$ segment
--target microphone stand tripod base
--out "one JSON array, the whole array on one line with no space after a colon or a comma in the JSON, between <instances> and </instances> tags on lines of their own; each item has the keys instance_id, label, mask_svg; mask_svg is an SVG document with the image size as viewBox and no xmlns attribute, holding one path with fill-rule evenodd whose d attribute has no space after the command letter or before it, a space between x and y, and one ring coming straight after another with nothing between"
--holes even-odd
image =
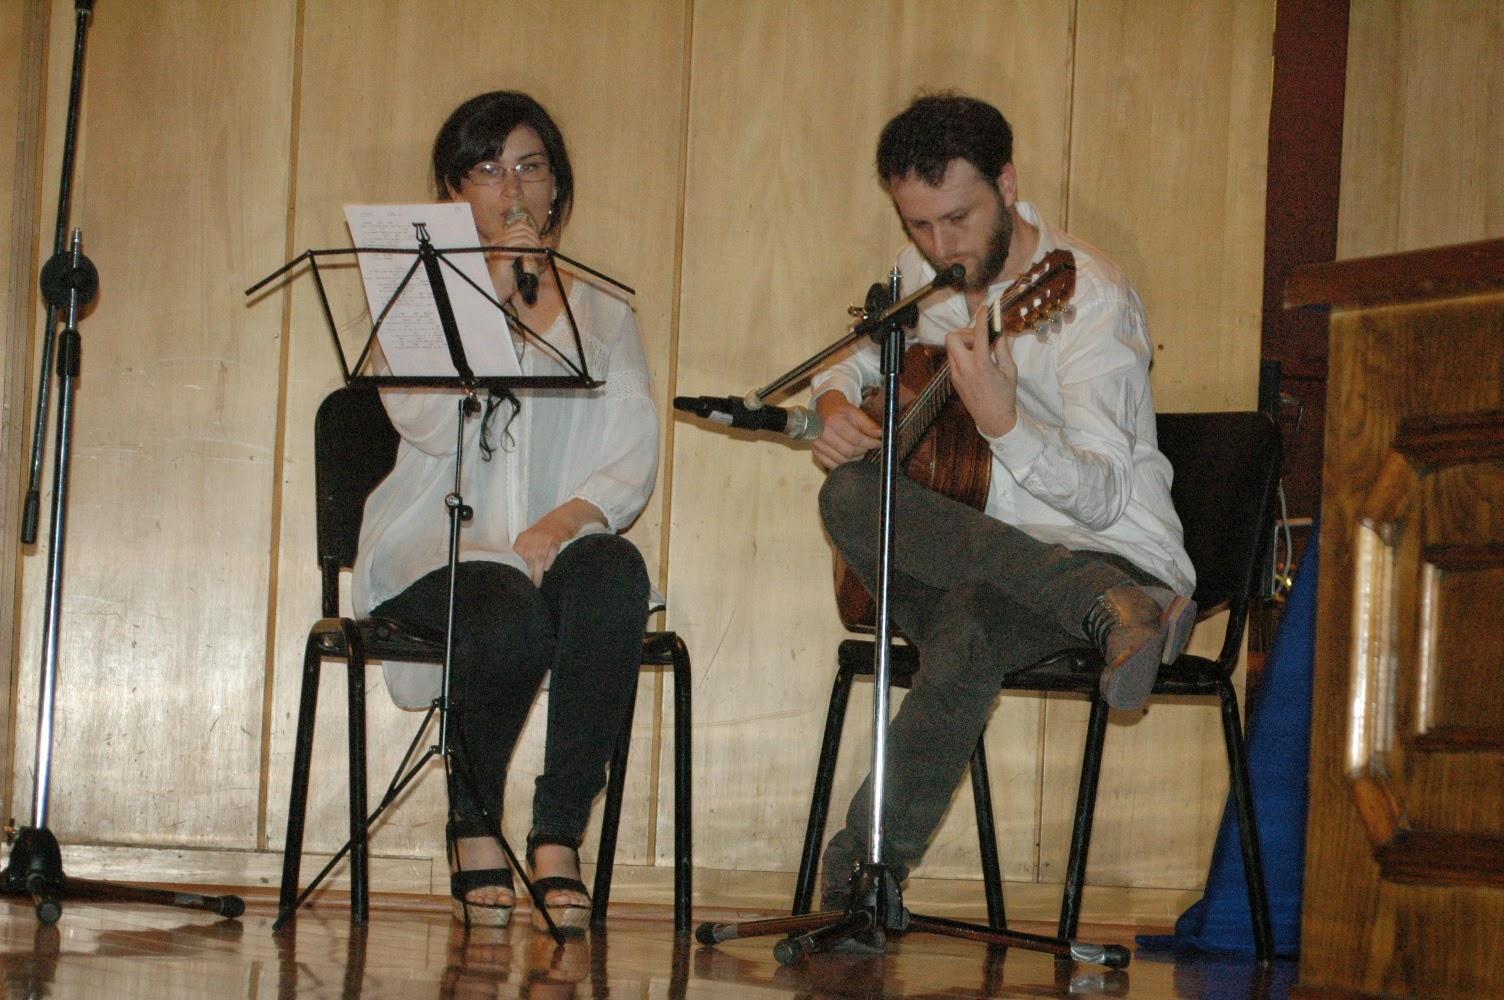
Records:
<instances>
[{"instance_id":1,"label":"microphone stand tripod base","mask_svg":"<svg viewBox=\"0 0 1504 1000\"><path fill-rule=\"evenodd\" d=\"M45 925L55 924L62 916L62 900L69 898L84 900L149 903L209 911L230 920L243 914L246 906L241 898L233 895L209 896L189 892L120 885L99 881L68 878L63 870L60 847L53 833L45 827L25 827L16 831L6 867L0 874L0 894L32 897L39 922Z\"/></svg>"},{"instance_id":2,"label":"microphone stand tripod base","mask_svg":"<svg viewBox=\"0 0 1504 1000\"><path fill-rule=\"evenodd\" d=\"M1128 966L1132 954L1121 945L1101 945L1057 937L1050 937L960 921L911 913L903 904L901 890L889 870L881 864L862 864L851 877L848 909L724 924L705 923L698 927L694 936L700 944L710 946L736 939L779 934L789 935L774 946L774 958L787 967L809 955L829 951L873 955L885 952L888 933L923 932L975 941L994 947L1014 947L1053 955L1057 959L1121 969Z\"/></svg>"},{"instance_id":3,"label":"microphone stand tripod base","mask_svg":"<svg viewBox=\"0 0 1504 1000\"><path fill-rule=\"evenodd\" d=\"M910 927L910 915L903 905L899 885L885 865L866 863L855 868L848 885L848 905L843 915L825 926L801 935L792 935L774 946L774 956L782 965L792 965L806 955L826 951L872 955L884 953L888 933L901 933ZM827 911L826 917L834 917L843 911Z\"/></svg>"}]
</instances>

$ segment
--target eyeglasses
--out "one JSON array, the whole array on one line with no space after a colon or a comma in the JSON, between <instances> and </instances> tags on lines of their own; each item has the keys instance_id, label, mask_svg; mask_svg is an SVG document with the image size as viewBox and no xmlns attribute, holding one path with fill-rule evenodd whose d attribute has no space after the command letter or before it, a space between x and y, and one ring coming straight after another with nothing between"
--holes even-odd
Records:
<instances>
[{"instance_id":1,"label":"eyeglasses","mask_svg":"<svg viewBox=\"0 0 1504 1000\"><path fill-rule=\"evenodd\" d=\"M488 160L475 164L463 177L473 185L492 186L501 184L509 172L522 184L528 184L545 182L551 178L551 169L547 159L540 155L508 166L498 161Z\"/></svg>"}]
</instances>

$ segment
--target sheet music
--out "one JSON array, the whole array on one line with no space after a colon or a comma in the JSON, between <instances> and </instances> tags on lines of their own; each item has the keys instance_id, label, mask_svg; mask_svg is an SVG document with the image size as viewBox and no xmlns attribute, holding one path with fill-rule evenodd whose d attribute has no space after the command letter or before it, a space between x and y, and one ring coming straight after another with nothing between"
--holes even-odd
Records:
<instances>
[{"instance_id":1,"label":"sheet music","mask_svg":"<svg viewBox=\"0 0 1504 1000\"><path fill-rule=\"evenodd\" d=\"M380 316L408 271L416 265L416 270L385 318L377 335L392 375L427 376L458 376L442 330L426 272L416 254L360 253L358 257L364 288L373 320ZM483 253L457 253L439 262L468 364L477 377L521 375L503 312L450 268L450 263L488 293L493 289ZM423 223L435 250L481 246L470 206L463 202L408 205L345 205L347 223L356 247L419 247L414 223Z\"/></svg>"}]
</instances>

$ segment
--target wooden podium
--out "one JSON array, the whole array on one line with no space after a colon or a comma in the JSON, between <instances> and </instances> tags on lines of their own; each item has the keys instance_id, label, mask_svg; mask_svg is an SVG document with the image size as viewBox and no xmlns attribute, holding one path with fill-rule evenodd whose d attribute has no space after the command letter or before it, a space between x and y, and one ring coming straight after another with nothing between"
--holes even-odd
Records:
<instances>
[{"instance_id":1,"label":"wooden podium","mask_svg":"<svg viewBox=\"0 0 1504 1000\"><path fill-rule=\"evenodd\" d=\"M1291 274L1285 306L1330 308L1329 361L1312 742L1299 995L1504 996L1504 239L1439 249L1309 266Z\"/></svg>"}]
</instances>

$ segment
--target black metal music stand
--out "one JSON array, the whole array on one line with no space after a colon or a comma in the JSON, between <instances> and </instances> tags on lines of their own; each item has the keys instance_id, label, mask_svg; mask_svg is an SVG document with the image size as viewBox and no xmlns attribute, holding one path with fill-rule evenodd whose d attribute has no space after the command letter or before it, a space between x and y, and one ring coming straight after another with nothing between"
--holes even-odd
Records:
<instances>
[{"instance_id":1,"label":"black metal music stand","mask_svg":"<svg viewBox=\"0 0 1504 1000\"><path fill-rule=\"evenodd\" d=\"M173 890L162 890L68 877L63 870L60 845L47 825L55 701L75 383L80 373L82 340L77 324L81 313L98 291L98 271L82 250L82 233L75 229L69 241L69 211L85 49L92 0L77 0L75 45L62 162L54 253L42 269L40 286L48 307L31 460L31 477L23 511L21 539L26 546L36 543L40 504L40 486L48 418L48 386L56 352L59 399L45 591L32 825L6 831L12 845L5 869L0 874L0 894L32 897L39 922L48 926L61 918L63 899L146 903L207 910L232 919L244 913L244 903L237 895L211 896Z\"/></svg>"},{"instance_id":2,"label":"black metal music stand","mask_svg":"<svg viewBox=\"0 0 1504 1000\"><path fill-rule=\"evenodd\" d=\"M733 923L704 923L696 929L696 940L705 945L754 936L783 934L788 936L774 946L774 956L788 966L811 954L831 950L849 942L868 952L882 952L888 933L918 930L1005 947L1044 952L1062 958L1120 968L1128 965L1130 954L1123 946L1090 944L912 913L904 906L899 882L882 856L892 630L889 594L894 564L894 501L898 459L899 389L905 343L903 330L918 301L938 288L960 284L965 268L956 264L906 298L900 298L900 277L896 266L890 274L886 295L875 285L862 318L845 337L746 399L749 407L803 377L825 359L863 335L879 341L885 392L880 482L882 490L874 655L871 831L867 859L850 876L846 909Z\"/></svg>"},{"instance_id":3,"label":"black metal music stand","mask_svg":"<svg viewBox=\"0 0 1504 1000\"><path fill-rule=\"evenodd\" d=\"M481 802L467 769L454 767L449 728L453 646L461 526L474 515L461 494L465 423L482 409L476 394L483 389L518 403L513 389L593 389L603 384L590 375L578 327L566 295L562 295L564 311L574 338L575 359L555 349L454 264L448 255L501 251L542 255L562 293L563 287L555 257L632 295L632 288L552 249L485 246L435 249L423 224L414 222L418 247L369 247L307 250L246 290L251 297L307 261L309 265L346 385L445 388L460 391L456 416L456 443L453 490L444 497L448 523L448 593L440 690L374 810L364 820L368 830L435 756L443 760L448 783L469 789L472 802ZM550 351L572 374L559 376L477 375L469 363L447 289L445 267L482 295L521 335ZM348 362L319 267L320 259L363 253L412 255L413 261L377 315L354 366ZM421 375L361 374L370 366L380 327L410 287L421 266L432 295L434 309L454 372ZM365 849L348 840L300 893L292 898L286 878L274 930L282 928L346 855ZM521 879L557 944L565 942L543 899L502 832L497 817L486 816L508 860ZM433 716L438 715L438 741L413 758Z\"/></svg>"}]
</instances>

